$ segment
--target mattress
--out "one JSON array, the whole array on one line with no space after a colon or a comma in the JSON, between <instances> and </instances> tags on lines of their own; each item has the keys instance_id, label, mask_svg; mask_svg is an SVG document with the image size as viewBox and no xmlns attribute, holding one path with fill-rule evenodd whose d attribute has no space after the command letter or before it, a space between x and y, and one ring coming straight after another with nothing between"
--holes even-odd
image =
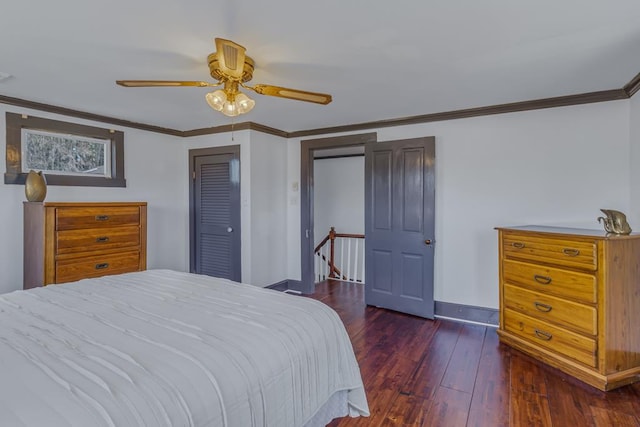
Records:
<instances>
[{"instance_id":1,"label":"mattress","mask_svg":"<svg viewBox=\"0 0 640 427\"><path fill-rule=\"evenodd\" d=\"M0 416L4 426L268 426L281 427L314 424L326 413L334 415L368 416L369 412L359 369L344 325L332 309L318 301L221 279L166 270L152 270L15 292L0 295Z\"/></svg>"}]
</instances>

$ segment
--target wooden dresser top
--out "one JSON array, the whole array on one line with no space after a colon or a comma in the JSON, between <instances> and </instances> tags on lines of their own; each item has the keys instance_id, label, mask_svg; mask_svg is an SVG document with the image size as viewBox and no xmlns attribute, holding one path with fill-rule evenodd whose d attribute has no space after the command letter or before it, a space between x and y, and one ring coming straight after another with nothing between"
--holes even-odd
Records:
<instances>
[{"instance_id":1,"label":"wooden dresser top","mask_svg":"<svg viewBox=\"0 0 640 427\"><path fill-rule=\"evenodd\" d=\"M525 226L505 227L496 227L496 230L528 232L533 233L562 235L570 237L581 236L593 237L600 239L629 239L640 238L640 233L632 233L629 235L622 235L610 234L603 230L564 227L529 225L523 225Z\"/></svg>"},{"instance_id":2,"label":"wooden dresser top","mask_svg":"<svg viewBox=\"0 0 640 427\"><path fill-rule=\"evenodd\" d=\"M30 202L24 201L23 204L41 204L46 207L85 207L89 206L94 207L107 207L130 206L146 206L147 202L132 201L130 202L125 201L113 202L51 202L47 201L43 202Z\"/></svg>"}]
</instances>

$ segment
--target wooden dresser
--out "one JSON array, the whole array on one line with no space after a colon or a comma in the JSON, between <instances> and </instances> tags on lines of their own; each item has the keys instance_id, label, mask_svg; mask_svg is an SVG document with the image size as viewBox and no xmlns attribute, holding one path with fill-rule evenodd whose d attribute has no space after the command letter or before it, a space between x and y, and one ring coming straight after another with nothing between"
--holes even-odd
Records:
<instances>
[{"instance_id":1,"label":"wooden dresser","mask_svg":"<svg viewBox=\"0 0 640 427\"><path fill-rule=\"evenodd\" d=\"M85 278L145 270L146 266L146 212L147 206L145 202L73 203L44 202L24 202L24 289L51 284L75 281Z\"/></svg>"},{"instance_id":2,"label":"wooden dresser","mask_svg":"<svg viewBox=\"0 0 640 427\"><path fill-rule=\"evenodd\" d=\"M499 228L500 324L498 332L501 341L602 390L608 390L640 380L640 234L625 236L607 235L604 231L534 226Z\"/></svg>"}]
</instances>

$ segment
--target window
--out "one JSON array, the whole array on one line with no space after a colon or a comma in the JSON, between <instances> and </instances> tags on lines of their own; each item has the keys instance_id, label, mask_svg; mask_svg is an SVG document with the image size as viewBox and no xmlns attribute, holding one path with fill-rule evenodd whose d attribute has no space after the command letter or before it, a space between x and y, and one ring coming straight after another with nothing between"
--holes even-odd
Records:
<instances>
[{"instance_id":1,"label":"window","mask_svg":"<svg viewBox=\"0 0 640 427\"><path fill-rule=\"evenodd\" d=\"M46 176L48 185L99 186L118 187L125 187L124 170L124 132L10 113L6 113L7 125L7 147L6 154L7 170L5 177L5 184L23 184L28 170L42 171Z\"/></svg>"},{"instance_id":2,"label":"window","mask_svg":"<svg viewBox=\"0 0 640 427\"><path fill-rule=\"evenodd\" d=\"M21 139L22 170L25 171L33 169L42 171L46 174L83 175L92 175L110 178L111 172L109 167L110 153L110 140L82 137L46 132L23 128Z\"/></svg>"}]
</instances>

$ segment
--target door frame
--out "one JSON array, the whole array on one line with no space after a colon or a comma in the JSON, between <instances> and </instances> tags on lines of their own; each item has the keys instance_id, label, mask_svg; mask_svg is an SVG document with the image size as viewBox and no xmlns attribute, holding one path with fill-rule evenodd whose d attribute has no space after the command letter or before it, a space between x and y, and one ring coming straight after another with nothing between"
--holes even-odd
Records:
<instances>
[{"instance_id":1,"label":"door frame","mask_svg":"<svg viewBox=\"0 0 640 427\"><path fill-rule=\"evenodd\" d=\"M189 220L189 268L191 273L195 273L196 253L196 240L195 231L196 227L195 220L196 215L195 210L195 188L196 182L195 175L196 171L195 168L196 158L201 156L220 155L231 154L238 163L238 179L237 184L232 184L232 191L236 191L240 195L241 184L240 179L240 145L225 146L196 149L189 149ZM241 249L240 248L237 255L240 269L240 276L241 278L242 262ZM241 240L241 220L240 225L234 233L237 231L237 238ZM238 203L240 211L242 209L240 203Z\"/></svg>"},{"instance_id":2,"label":"door frame","mask_svg":"<svg viewBox=\"0 0 640 427\"><path fill-rule=\"evenodd\" d=\"M291 289L307 294L311 294L315 291L313 254L314 246L314 193L313 189L314 161L314 150L364 145L365 143L377 141L377 132L325 138L321 138L301 141L300 203L301 213L300 230L301 252L301 281L290 285Z\"/></svg>"}]
</instances>

